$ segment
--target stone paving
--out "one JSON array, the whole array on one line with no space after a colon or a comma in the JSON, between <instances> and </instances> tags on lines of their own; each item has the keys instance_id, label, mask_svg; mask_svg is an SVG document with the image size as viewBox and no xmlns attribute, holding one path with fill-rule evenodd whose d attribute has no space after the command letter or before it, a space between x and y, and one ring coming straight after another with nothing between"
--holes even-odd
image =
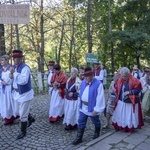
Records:
<instances>
[{"instance_id":1,"label":"stone paving","mask_svg":"<svg viewBox=\"0 0 150 150\"><path fill-rule=\"evenodd\" d=\"M16 140L16 136L17 136L20 130L20 123L16 123L11 125L4 126L2 122L2 119L0 119L0 150L75 150L84 145L92 140L92 138L94 131L94 127L90 119L88 120L87 127L86 127L82 143L74 147L71 143L74 139L76 135L76 130L72 131L68 131L64 130L64 125L62 124L63 118L62 118L56 123L50 123L48 119L49 110L49 106L50 100L49 95L45 94L47 95L40 95L35 97L33 103L32 101L31 110L31 114L35 117L36 121L27 129L27 132L26 137L22 138L24 139ZM103 115L102 117L101 115L102 125L105 123L105 119ZM102 135L110 131L108 130L102 130Z\"/></svg>"},{"instance_id":2,"label":"stone paving","mask_svg":"<svg viewBox=\"0 0 150 150\"><path fill-rule=\"evenodd\" d=\"M103 135L96 139L87 143L76 150L149 150L150 144L150 117L146 117L145 119L144 126L143 125L142 129L137 129L132 133L119 131L117 132L114 130L112 130Z\"/></svg>"}]
</instances>

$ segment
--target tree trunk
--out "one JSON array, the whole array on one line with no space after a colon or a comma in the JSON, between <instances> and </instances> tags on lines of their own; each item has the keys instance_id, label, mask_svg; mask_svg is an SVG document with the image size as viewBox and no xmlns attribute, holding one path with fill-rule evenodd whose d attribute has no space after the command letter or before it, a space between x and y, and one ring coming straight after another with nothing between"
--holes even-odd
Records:
<instances>
[{"instance_id":1,"label":"tree trunk","mask_svg":"<svg viewBox=\"0 0 150 150\"><path fill-rule=\"evenodd\" d=\"M4 34L5 32L4 28L4 24L0 24L0 56L6 54L5 47L5 41Z\"/></svg>"},{"instance_id":2,"label":"tree trunk","mask_svg":"<svg viewBox=\"0 0 150 150\"><path fill-rule=\"evenodd\" d=\"M111 60L111 64L112 72L113 74L115 70L114 67L114 53L113 44L114 43L110 42L110 48ZM113 32L112 31L112 24L111 11L111 7L110 0L108 0L108 9L109 23L109 33Z\"/></svg>"},{"instance_id":3,"label":"tree trunk","mask_svg":"<svg viewBox=\"0 0 150 150\"><path fill-rule=\"evenodd\" d=\"M43 11L43 0L41 0L41 5L40 10L41 14L40 27L41 41L40 57L41 65L41 70L40 70L43 74L44 70L44 59L45 61L44 56L44 24Z\"/></svg>"},{"instance_id":4,"label":"tree trunk","mask_svg":"<svg viewBox=\"0 0 150 150\"><path fill-rule=\"evenodd\" d=\"M92 0L88 0L88 4L87 17L87 33L88 47L88 53L92 53L92 40L91 27L91 12Z\"/></svg>"},{"instance_id":5,"label":"tree trunk","mask_svg":"<svg viewBox=\"0 0 150 150\"><path fill-rule=\"evenodd\" d=\"M75 30L74 25L75 27L75 0L73 0L73 5L72 3L74 11L73 10L73 14L72 18L73 16L71 27L71 33L72 31L71 36L70 46L70 50L69 63L69 70L71 70L72 62L72 55L73 45L75 45L74 41L75 42L74 34Z\"/></svg>"},{"instance_id":6,"label":"tree trunk","mask_svg":"<svg viewBox=\"0 0 150 150\"><path fill-rule=\"evenodd\" d=\"M19 33L18 26L19 25L15 24L16 36L17 49L20 50L20 42Z\"/></svg>"},{"instance_id":7,"label":"tree trunk","mask_svg":"<svg viewBox=\"0 0 150 150\"><path fill-rule=\"evenodd\" d=\"M136 63L138 66L139 69L140 67L140 56L138 54L136 57Z\"/></svg>"},{"instance_id":8,"label":"tree trunk","mask_svg":"<svg viewBox=\"0 0 150 150\"><path fill-rule=\"evenodd\" d=\"M61 35L59 46L58 53L58 58L57 56L58 60L57 58L57 63L60 64L60 57L62 46L62 44L64 36L64 20L62 20L62 24Z\"/></svg>"}]
</instances>

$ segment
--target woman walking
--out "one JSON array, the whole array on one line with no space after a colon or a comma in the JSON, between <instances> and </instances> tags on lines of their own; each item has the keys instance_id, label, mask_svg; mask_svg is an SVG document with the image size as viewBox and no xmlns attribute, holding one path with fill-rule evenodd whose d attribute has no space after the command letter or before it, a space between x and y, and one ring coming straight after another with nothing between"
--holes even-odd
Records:
<instances>
[{"instance_id":1,"label":"woman walking","mask_svg":"<svg viewBox=\"0 0 150 150\"><path fill-rule=\"evenodd\" d=\"M2 67L0 73L1 71L0 75L1 73L0 80L0 108L1 106L0 111L1 115L4 120L4 125L12 124L14 119L15 119L14 102L12 98L12 81L13 83L12 79L9 78L10 71L9 70L10 66L9 61L9 56L7 55L3 55L2 57L1 55L1 60L0 62Z\"/></svg>"}]
</instances>

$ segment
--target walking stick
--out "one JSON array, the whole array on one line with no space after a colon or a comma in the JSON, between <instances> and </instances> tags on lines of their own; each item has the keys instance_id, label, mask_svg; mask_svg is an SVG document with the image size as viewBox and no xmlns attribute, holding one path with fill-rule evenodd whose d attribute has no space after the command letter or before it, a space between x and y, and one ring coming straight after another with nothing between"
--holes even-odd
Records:
<instances>
[{"instance_id":1,"label":"walking stick","mask_svg":"<svg viewBox=\"0 0 150 150\"><path fill-rule=\"evenodd\" d=\"M13 27L11 23L11 25L10 38L10 60L11 62L10 63L12 67L12 33Z\"/></svg>"}]
</instances>

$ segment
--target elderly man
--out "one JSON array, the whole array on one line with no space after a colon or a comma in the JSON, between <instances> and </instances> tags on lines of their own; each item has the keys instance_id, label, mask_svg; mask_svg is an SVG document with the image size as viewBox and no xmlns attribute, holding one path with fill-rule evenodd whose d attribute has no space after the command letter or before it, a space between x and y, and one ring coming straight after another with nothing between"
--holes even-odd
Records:
<instances>
[{"instance_id":1,"label":"elderly man","mask_svg":"<svg viewBox=\"0 0 150 150\"><path fill-rule=\"evenodd\" d=\"M140 128L144 125L143 122L141 107L140 101L139 100L138 95L142 89L142 87L140 81L131 75L130 71L127 67L123 67L120 71L121 76L117 82L116 86L117 100L116 106L114 112L112 119L113 125L116 130L122 130L126 132L133 132L135 128Z\"/></svg>"},{"instance_id":2,"label":"elderly man","mask_svg":"<svg viewBox=\"0 0 150 150\"><path fill-rule=\"evenodd\" d=\"M65 129L67 130L71 130L77 128L78 118L78 110L79 112L78 105L78 100L79 92L81 81L79 77L77 77L78 73L78 69L76 68L71 68L71 74L70 72L71 77L67 80L66 87L65 103L64 106L64 117L63 124L67 124L66 125Z\"/></svg>"},{"instance_id":3,"label":"elderly man","mask_svg":"<svg viewBox=\"0 0 150 150\"><path fill-rule=\"evenodd\" d=\"M94 79L94 74L92 69L90 67L86 67L84 71L84 73L85 79L82 81L80 89L80 109L78 123L78 127L76 139L71 143L74 145L78 144L82 142L82 138L84 133L84 129L85 129L88 117L90 117L95 127L95 132L93 138L93 139L98 138L100 134L101 124L99 117L100 114L103 113L103 112L105 108L105 99L103 86L101 82L95 78Z\"/></svg>"},{"instance_id":4,"label":"elderly man","mask_svg":"<svg viewBox=\"0 0 150 150\"><path fill-rule=\"evenodd\" d=\"M17 113L20 117L21 123L21 131L19 135L18 134L17 139L19 139L23 138L26 134L26 130L27 126L29 126L36 120L29 114L30 110L30 103L31 101L34 97L34 92L31 85L30 70L29 66L23 62L23 54L21 50L14 50L12 53L12 55L14 63L14 67L11 67L10 70L10 75L9 75L12 80L13 78L13 98L15 102L15 107L16 115Z\"/></svg>"}]
</instances>

